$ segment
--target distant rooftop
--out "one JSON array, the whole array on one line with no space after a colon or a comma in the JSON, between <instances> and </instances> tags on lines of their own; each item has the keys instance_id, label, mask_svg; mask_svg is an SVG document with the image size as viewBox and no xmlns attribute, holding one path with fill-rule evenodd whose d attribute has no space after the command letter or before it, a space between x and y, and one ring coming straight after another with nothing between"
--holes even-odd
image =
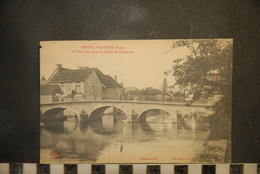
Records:
<instances>
[{"instance_id":1,"label":"distant rooftop","mask_svg":"<svg viewBox=\"0 0 260 174\"><path fill-rule=\"evenodd\" d=\"M128 91L137 91L140 90L136 87L125 87L125 90Z\"/></svg>"}]
</instances>

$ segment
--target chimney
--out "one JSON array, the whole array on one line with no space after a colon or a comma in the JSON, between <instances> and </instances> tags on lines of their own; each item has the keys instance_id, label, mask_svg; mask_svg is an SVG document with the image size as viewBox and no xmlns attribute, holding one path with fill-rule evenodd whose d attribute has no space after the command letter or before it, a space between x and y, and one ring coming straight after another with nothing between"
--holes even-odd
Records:
<instances>
[{"instance_id":1,"label":"chimney","mask_svg":"<svg viewBox=\"0 0 260 174\"><path fill-rule=\"evenodd\" d=\"M61 64L57 64L57 68L59 72L60 71L62 67L62 65Z\"/></svg>"},{"instance_id":2,"label":"chimney","mask_svg":"<svg viewBox=\"0 0 260 174\"><path fill-rule=\"evenodd\" d=\"M115 74L114 79L117 83L117 76Z\"/></svg>"}]
</instances>

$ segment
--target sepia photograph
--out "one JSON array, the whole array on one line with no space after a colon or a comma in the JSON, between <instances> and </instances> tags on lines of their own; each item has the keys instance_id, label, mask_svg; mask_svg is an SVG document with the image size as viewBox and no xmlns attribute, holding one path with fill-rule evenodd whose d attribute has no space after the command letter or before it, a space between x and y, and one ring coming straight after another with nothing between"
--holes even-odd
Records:
<instances>
[{"instance_id":1,"label":"sepia photograph","mask_svg":"<svg viewBox=\"0 0 260 174\"><path fill-rule=\"evenodd\" d=\"M227 163L231 161L232 77L233 39L166 39L164 40L111 40L89 41L41 41L40 46L40 163L46 163Z\"/></svg>"}]
</instances>

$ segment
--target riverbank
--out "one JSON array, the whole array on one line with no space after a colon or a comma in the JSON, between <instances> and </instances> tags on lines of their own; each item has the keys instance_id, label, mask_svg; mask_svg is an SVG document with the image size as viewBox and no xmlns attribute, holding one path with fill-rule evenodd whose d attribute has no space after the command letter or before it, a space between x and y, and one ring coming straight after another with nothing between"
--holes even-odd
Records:
<instances>
[{"instance_id":1,"label":"riverbank","mask_svg":"<svg viewBox=\"0 0 260 174\"><path fill-rule=\"evenodd\" d=\"M224 139L219 139L221 140L211 140L204 144L203 150L198 154L196 156L193 162L204 163L219 163L230 162L230 151L229 153L230 147L230 143L229 141Z\"/></svg>"}]
</instances>

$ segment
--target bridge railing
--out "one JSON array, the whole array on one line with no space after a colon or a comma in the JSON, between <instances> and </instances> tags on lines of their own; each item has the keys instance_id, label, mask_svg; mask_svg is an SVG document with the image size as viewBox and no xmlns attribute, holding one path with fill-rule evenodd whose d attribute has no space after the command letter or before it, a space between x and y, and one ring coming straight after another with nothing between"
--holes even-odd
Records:
<instances>
[{"instance_id":1,"label":"bridge railing","mask_svg":"<svg viewBox=\"0 0 260 174\"><path fill-rule=\"evenodd\" d=\"M108 100L110 99L104 100L88 100L84 99L86 100L78 100L60 101L56 101L45 103L43 103L41 102L42 105L49 104L64 104L77 103L81 104L79 103L125 103L148 104L168 105L182 105L191 106L189 105L196 106L211 106L213 105L206 103L208 104L200 103L194 103L176 102L158 101L149 101L131 100Z\"/></svg>"}]
</instances>

